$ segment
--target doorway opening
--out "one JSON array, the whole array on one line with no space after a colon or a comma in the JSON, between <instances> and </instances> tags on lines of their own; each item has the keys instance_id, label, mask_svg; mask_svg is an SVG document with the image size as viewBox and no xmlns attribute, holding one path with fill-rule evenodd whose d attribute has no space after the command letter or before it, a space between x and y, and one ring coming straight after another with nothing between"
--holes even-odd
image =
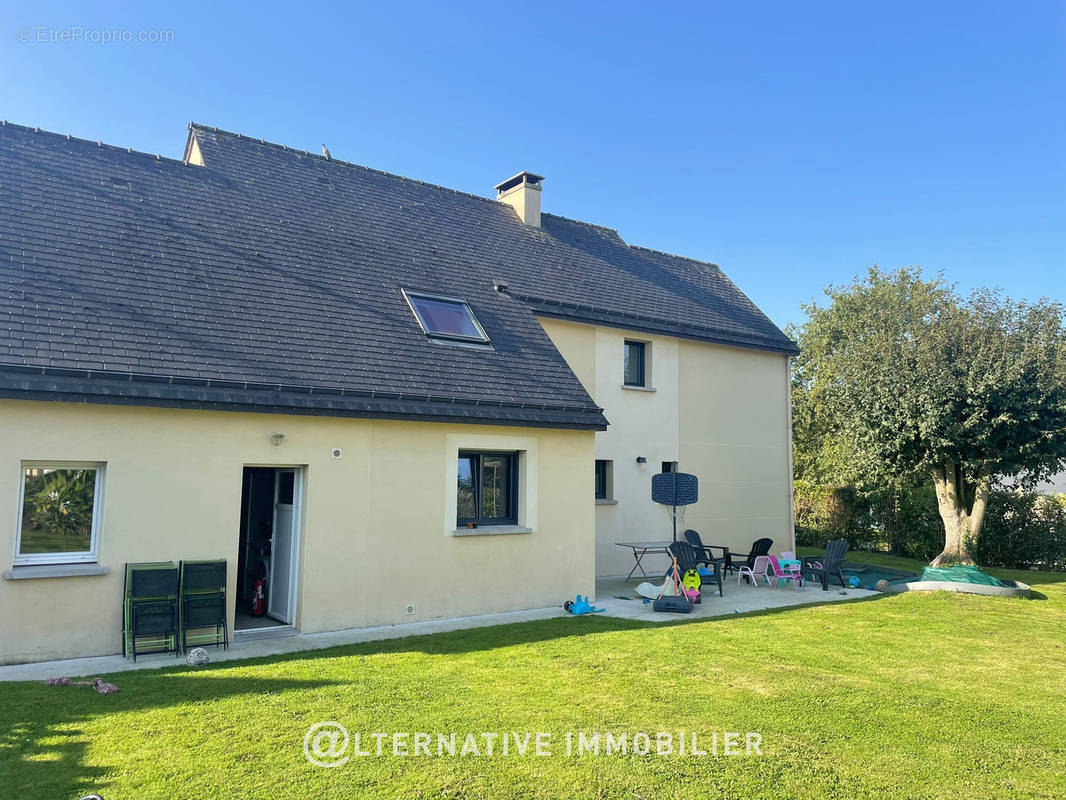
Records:
<instances>
[{"instance_id":1,"label":"doorway opening","mask_svg":"<svg viewBox=\"0 0 1066 800\"><path fill-rule=\"evenodd\" d=\"M300 506L302 491L302 469L289 467L244 467L243 476L237 578L235 631L244 631L294 625L297 592Z\"/></svg>"}]
</instances>

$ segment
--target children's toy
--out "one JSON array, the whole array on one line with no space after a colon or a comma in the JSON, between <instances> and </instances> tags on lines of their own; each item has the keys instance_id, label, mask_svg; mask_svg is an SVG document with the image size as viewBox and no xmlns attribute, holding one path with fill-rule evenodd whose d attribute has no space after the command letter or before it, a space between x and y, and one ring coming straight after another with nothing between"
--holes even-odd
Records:
<instances>
[{"instance_id":1,"label":"children's toy","mask_svg":"<svg viewBox=\"0 0 1066 800\"><path fill-rule=\"evenodd\" d=\"M861 584L860 579L856 576L853 575L848 578L848 585L852 588L859 588Z\"/></svg>"},{"instance_id":2,"label":"children's toy","mask_svg":"<svg viewBox=\"0 0 1066 800\"><path fill-rule=\"evenodd\" d=\"M672 596L681 594L680 581L680 575L675 573L676 565L672 565L667 571L663 584L657 585L650 582L643 582L634 589L638 594L647 599L654 600L662 596Z\"/></svg>"},{"instance_id":3,"label":"children's toy","mask_svg":"<svg viewBox=\"0 0 1066 800\"><path fill-rule=\"evenodd\" d=\"M652 605L654 611L658 612L677 613L690 613L692 607L688 598L683 596L664 596L655 600Z\"/></svg>"},{"instance_id":4,"label":"children's toy","mask_svg":"<svg viewBox=\"0 0 1066 800\"><path fill-rule=\"evenodd\" d=\"M699 574L697 570L690 569L685 572L682 581L682 591L689 600L694 603L700 603L701 599L701 586L702 582Z\"/></svg>"},{"instance_id":5,"label":"children's toy","mask_svg":"<svg viewBox=\"0 0 1066 800\"><path fill-rule=\"evenodd\" d=\"M682 582L682 578L675 555L672 565L660 596L653 602L653 611L675 613L691 613L692 601L688 595ZM671 588L671 592L667 594L667 588Z\"/></svg>"},{"instance_id":6,"label":"children's toy","mask_svg":"<svg viewBox=\"0 0 1066 800\"><path fill-rule=\"evenodd\" d=\"M605 612L605 608L596 608L589 603L587 598L584 598L580 595L576 595L576 601L567 600L563 606L566 611L574 615L581 615L593 613L600 613Z\"/></svg>"}]
</instances>

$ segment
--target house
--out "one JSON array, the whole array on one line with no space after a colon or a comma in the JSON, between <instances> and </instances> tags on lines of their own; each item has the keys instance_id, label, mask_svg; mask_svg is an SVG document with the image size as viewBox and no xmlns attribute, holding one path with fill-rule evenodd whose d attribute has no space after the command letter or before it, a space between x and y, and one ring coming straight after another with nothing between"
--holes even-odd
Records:
<instances>
[{"instance_id":1,"label":"house","mask_svg":"<svg viewBox=\"0 0 1066 800\"><path fill-rule=\"evenodd\" d=\"M541 212L543 178L525 171L498 185L491 200L201 125L190 125L184 158L177 160L5 123L0 126L0 649L0 663L119 652L124 563L225 557L229 565L229 618L238 631L274 624L305 633L554 605L578 593L593 594L595 577L628 572L633 558L614 542L668 537L668 517L650 498L650 476L673 467L699 475L701 496L685 520L709 540L745 551L755 537L792 541L788 358L796 348L714 265L628 245L614 230ZM267 618L247 615L257 579L267 584Z\"/></svg>"}]
</instances>

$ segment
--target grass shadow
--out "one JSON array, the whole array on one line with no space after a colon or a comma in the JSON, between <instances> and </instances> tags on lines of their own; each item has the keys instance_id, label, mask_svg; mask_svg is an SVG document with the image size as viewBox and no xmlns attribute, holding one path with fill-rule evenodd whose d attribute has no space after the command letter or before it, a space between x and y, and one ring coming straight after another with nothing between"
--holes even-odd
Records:
<instances>
[{"instance_id":1,"label":"grass shadow","mask_svg":"<svg viewBox=\"0 0 1066 800\"><path fill-rule=\"evenodd\" d=\"M198 704L231 697L304 690L336 685L338 681L231 678L149 673L123 673L112 678L122 687L117 694L102 696L91 688L74 686L58 687L36 682L0 683L0 769L6 796L15 796L14 787L32 787L32 797L77 797L93 792L106 793L109 783L105 770L85 763L91 741L79 726L100 715L111 716L140 710L162 708L185 704Z\"/></svg>"}]
</instances>

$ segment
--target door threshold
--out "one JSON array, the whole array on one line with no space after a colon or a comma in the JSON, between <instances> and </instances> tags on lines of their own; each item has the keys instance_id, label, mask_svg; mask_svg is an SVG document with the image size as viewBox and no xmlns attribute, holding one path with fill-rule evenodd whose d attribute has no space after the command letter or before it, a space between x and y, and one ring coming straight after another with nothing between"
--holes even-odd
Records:
<instances>
[{"instance_id":1,"label":"door threshold","mask_svg":"<svg viewBox=\"0 0 1066 800\"><path fill-rule=\"evenodd\" d=\"M233 639L234 643L264 639L279 638L297 635L297 631L294 626L290 624L286 625L282 625L270 626L258 628L240 629L234 631Z\"/></svg>"}]
</instances>

